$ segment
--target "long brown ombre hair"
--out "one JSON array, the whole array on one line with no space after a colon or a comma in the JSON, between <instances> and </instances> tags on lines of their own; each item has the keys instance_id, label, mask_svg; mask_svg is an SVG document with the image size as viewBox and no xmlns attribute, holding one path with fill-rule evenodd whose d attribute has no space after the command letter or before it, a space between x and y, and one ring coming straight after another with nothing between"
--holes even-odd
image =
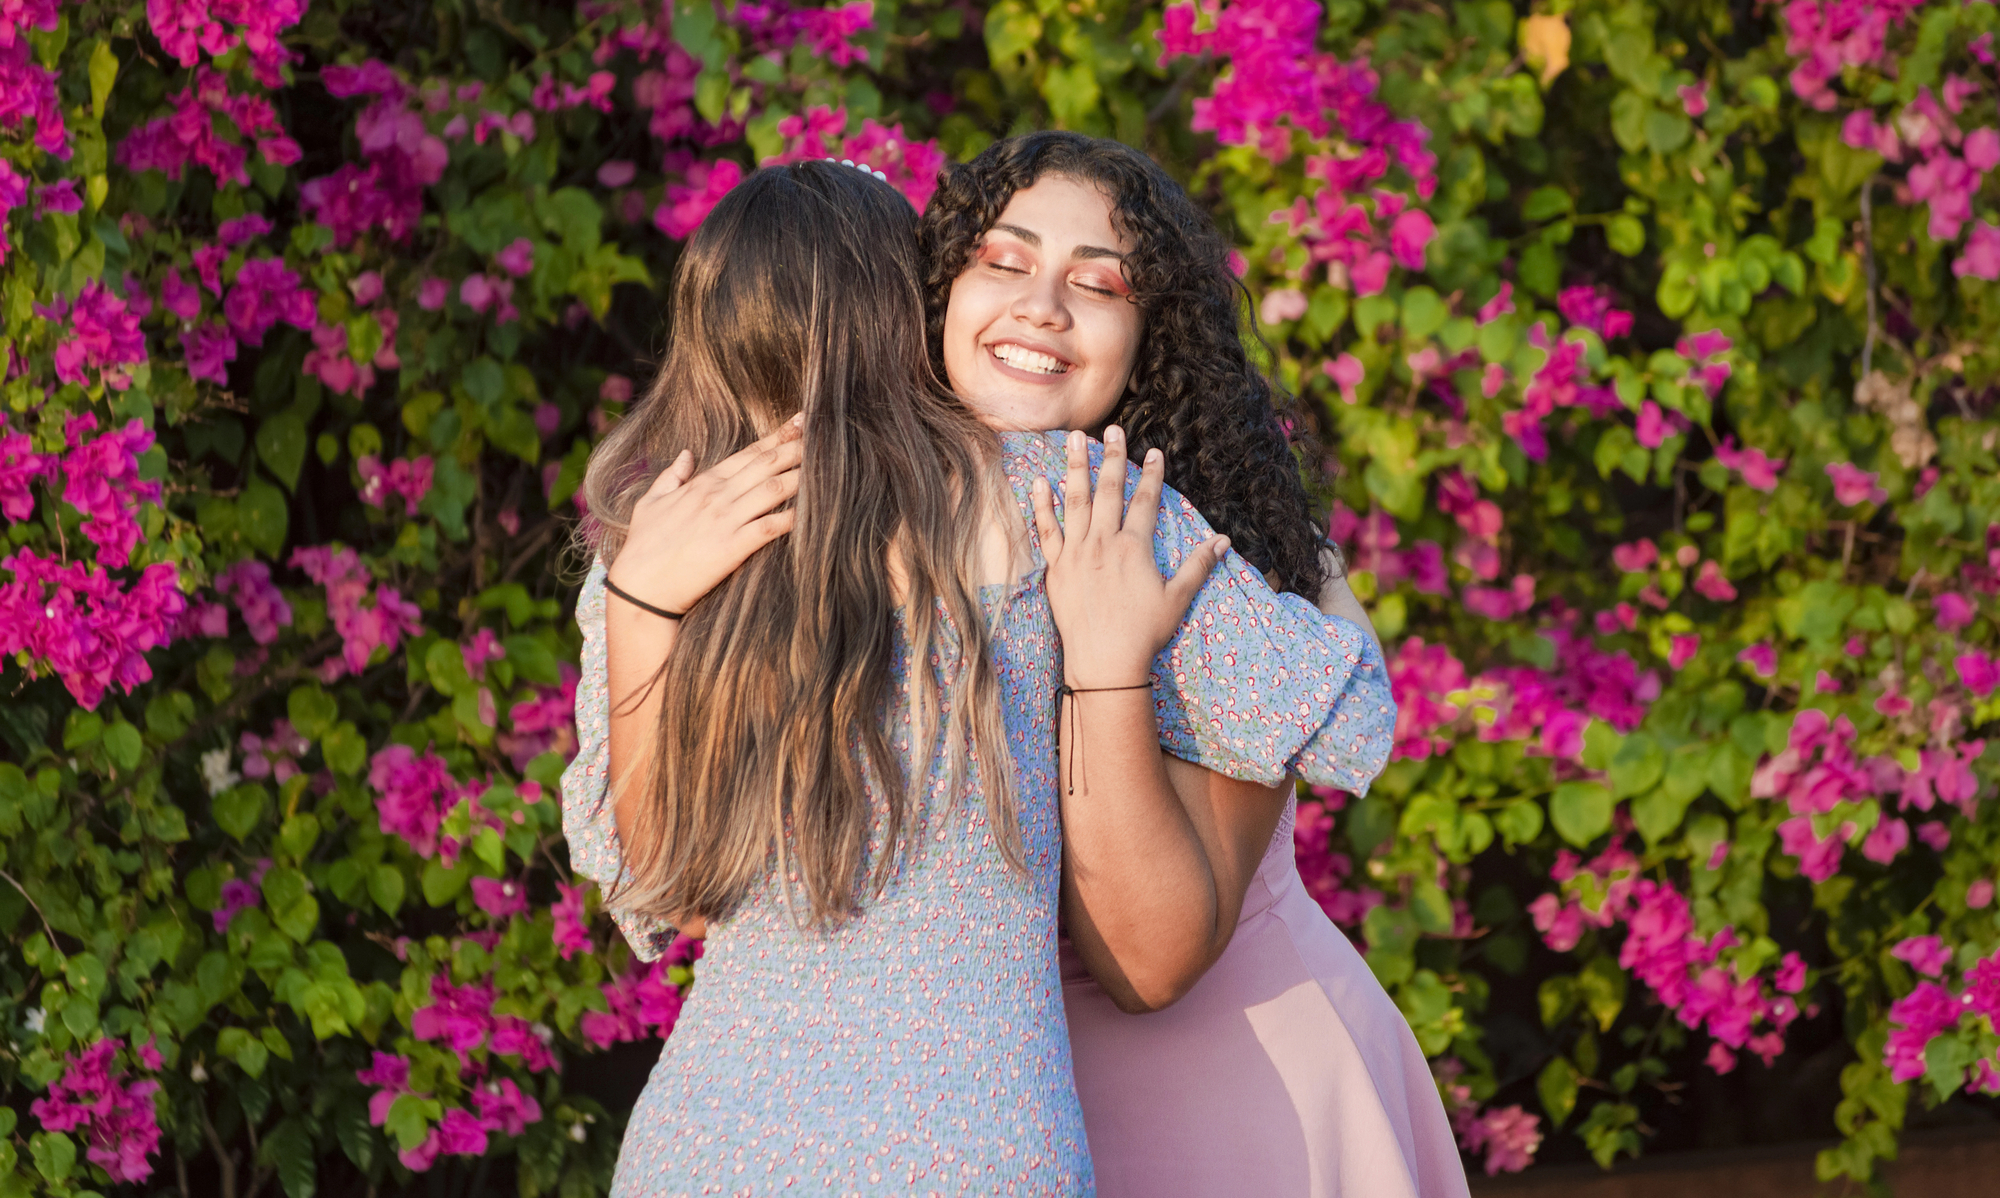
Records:
<instances>
[{"instance_id":1,"label":"long brown ombre hair","mask_svg":"<svg viewBox=\"0 0 2000 1198\"><path fill-rule=\"evenodd\" d=\"M1023 859L986 626L978 599L978 542L999 487L994 438L940 382L926 353L913 209L888 185L853 167L810 162L759 170L727 194L684 247L671 291L671 343L656 382L593 454L584 485L596 551L609 563L621 549L635 503L682 448L694 451L697 470L715 464L804 410L803 462L794 531L763 548L691 610L654 685L664 687L657 755L635 783L646 788L626 856L634 881L620 902L668 918L721 918L771 871L803 891L814 924L840 920L887 883L905 846L941 735L948 743L952 794L976 756L996 837L1011 864ZM906 653L916 775L906 779L884 723L896 710L892 663Z\"/></svg>"}]
</instances>

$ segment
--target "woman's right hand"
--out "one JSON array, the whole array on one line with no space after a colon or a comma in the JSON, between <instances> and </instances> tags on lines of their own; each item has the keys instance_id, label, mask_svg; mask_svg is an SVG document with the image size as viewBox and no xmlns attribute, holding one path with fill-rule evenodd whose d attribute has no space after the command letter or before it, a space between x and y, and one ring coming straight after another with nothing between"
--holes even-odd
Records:
<instances>
[{"instance_id":1,"label":"woman's right hand","mask_svg":"<svg viewBox=\"0 0 2000 1198\"><path fill-rule=\"evenodd\" d=\"M608 572L614 585L656 606L681 613L689 609L762 547L793 529L796 509L782 507L798 494L802 456L802 413L760 440L696 475L691 453L683 451L635 505L625 540Z\"/></svg>"}]
</instances>

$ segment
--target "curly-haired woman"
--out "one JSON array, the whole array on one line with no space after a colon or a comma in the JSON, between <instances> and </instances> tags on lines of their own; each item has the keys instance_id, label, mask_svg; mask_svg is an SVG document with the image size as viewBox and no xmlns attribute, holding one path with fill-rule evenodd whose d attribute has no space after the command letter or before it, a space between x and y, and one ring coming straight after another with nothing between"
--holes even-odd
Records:
<instances>
[{"instance_id":1,"label":"curly-haired woman","mask_svg":"<svg viewBox=\"0 0 2000 1198\"><path fill-rule=\"evenodd\" d=\"M845 167L807 162L757 171L722 200L684 250L673 282L671 347L655 385L595 451L586 477L595 565L577 605L585 642L578 698L579 754L563 777L561 800L573 867L598 881L638 953L656 956L671 926L708 931L701 975L628 1123L612 1194L634 1198L686 1193L1089 1194L1091 1170L1064 1030L1056 940L1063 867L1052 699L1071 690L1147 704L1147 743L1231 772L1360 785L1382 768L1395 714L1380 653L1359 630L1272 590L1164 482L1157 452L1128 480L1121 434L1107 427L1097 486L1083 433L995 432L959 405L926 360L913 211L887 184ZM1107 776L1070 735L1064 764L1084 795ZM1097 715L1073 723L1096 750ZM1055 622L1087 632L1061 649ZM1071 500L1058 523L1056 485Z\"/></svg>"},{"instance_id":2,"label":"curly-haired woman","mask_svg":"<svg viewBox=\"0 0 2000 1198\"><path fill-rule=\"evenodd\" d=\"M1111 1196L1233 1195L1394 1198L1465 1195L1468 1187L1439 1094L1407 1023L1349 942L1304 891L1292 852L1295 788L1275 776L1231 778L1163 752L1151 704L1124 693L1073 698L1088 721L1090 793L1064 793L1064 992L1073 1058L1100 1193ZM1278 406L1283 398L1247 357L1241 324L1247 300L1228 263L1228 246L1188 194L1149 158L1118 143L1058 131L1008 138L945 174L920 223L930 351L955 391L994 428L1125 429L1134 457L1164 449L1167 479L1279 589L1314 598L1325 611L1367 623L1314 519ZM1057 602L1058 626L1070 647L1105 630L1075 626Z\"/></svg>"}]
</instances>

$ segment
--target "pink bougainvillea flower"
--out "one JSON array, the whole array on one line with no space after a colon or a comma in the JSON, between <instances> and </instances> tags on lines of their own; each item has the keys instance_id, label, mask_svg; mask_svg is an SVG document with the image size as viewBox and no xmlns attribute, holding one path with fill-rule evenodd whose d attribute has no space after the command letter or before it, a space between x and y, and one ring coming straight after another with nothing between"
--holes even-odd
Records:
<instances>
[{"instance_id":1,"label":"pink bougainvillea flower","mask_svg":"<svg viewBox=\"0 0 2000 1198\"><path fill-rule=\"evenodd\" d=\"M1884 816L1865 838L1861 851L1864 858L1882 865L1888 865L1907 848L1910 840L1909 826L1903 820Z\"/></svg>"},{"instance_id":2,"label":"pink bougainvillea flower","mask_svg":"<svg viewBox=\"0 0 2000 1198\"><path fill-rule=\"evenodd\" d=\"M495 257L496 264L509 274L517 278L524 277L532 272L534 260L534 245L528 238L518 238L500 251Z\"/></svg>"},{"instance_id":3,"label":"pink bougainvillea flower","mask_svg":"<svg viewBox=\"0 0 2000 1198\"><path fill-rule=\"evenodd\" d=\"M1685 85L1677 87L1676 94L1681 101L1686 115L1691 118L1698 118L1704 115L1708 109L1707 81L1703 80L1692 86Z\"/></svg>"},{"instance_id":4,"label":"pink bougainvillea flower","mask_svg":"<svg viewBox=\"0 0 2000 1198\"><path fill-rule=\"evenodd\" d=\"M1910 965L1921 974L1930 977L1940 977L1952 959L1952 952L1937 935L1904 938L1891 949L1891 956Z\"/></svg>"},{"instance_id":5,"label":"pink bougainvillea flower","mask_svg":"<svg viewBox=\"0 0 2000 1198\"><path fill-rule=\"evenodd\" d=\"M552 908L554 927L554 939L563 959L567 960L580 951L589 951L591 942L585 920L584 887L558 883L559 898Z\"/></svg>"},{"instance_id":6,"label":"pink bougainvillea flower","mask_svg":"<svg viewBox=\"0 0 2000 1198\"><path fill-rule=\"evenodd\" d=\"M1954 660L1954 667L1961 682L1976 695L1983 698L2000 686L2000 662L1983 652L1975 650L1957 656Z\"/></svg>"},{"instance_id":7,"label":"pink bougainvillea flower","mask_svg":"<svg viewBox=\"0 0 2000 1198\"><path fill-rule=\"evenodd\" d=\"M28 1111L47 1132L78 1132L90 1163L104 1169L115 1183L144 1182L152 1173L151 1156L158 1151L160 1135L153 1095L159 1088L158 1081L129 1081L124 1069L112 1066L120 1041L102 1038L66 1060L62 1076L49 1084L47 1096L33 1100Z\"/></svg>"},{"instance_id":8,"label":"pink bougainvillea flower","mask_svg":"<svg viewBox=\"0 0 2000 1198\"><path fill-rule=\"evenodd\" d=\"M379 822L383 832L403 838L419 856L427 858L437 855L439 834L446 814L458 804L459 791L446 763L434 754L417 755L409 746L392 744L376 752L372 757L368 783L376 791Z\"/></svg>"},{"instance_id":9,"label":"pink bougainvillea flower","mask_svg":"<svg viewBox=\"0 0 2000 1198\"><path fill-rule=\"evenodd\" d=\"M1296 288L1279 288L1266 293L1259 307L1259 316L1264 324L1275 324L1299 319L1308 309L1308 299L1304 292Z\"/></svg>"},{"instance_id":10,"label":"pink bougainvillea flower","mask_svg":"<svg viewBox=\"0 0 2000 1198\"><path fill-rule=\"evenodd\" d=\"M1356 389L1365 377L1365 365L1352 354L1343 352L1335 358L1322 362L1322 370L1339 388L1343 401L1349 404L1356 403Z\"/></svg>"},{"instance_id":11,"label":"pink bougainvillea flower","mask_svg":"<svg viewBox=\"0 0 2000 1198\"><path fill-rule=\"evenodd\" d=\"M1975 223L1961 253L1953 259L1951 268L1954 275L1961 278L1968 276L1988 280L2000 280L2000 228L1980 219Z\"/></svg>"},{"instance_id":12,"label":"pink bougainvillea flower","mask_svg":"<svg viewBox=\"0 0 2000 1198\"><path fill-rule=\"evenodd\" d=\"M1932 1039L1956 1026L1965 1007L1948 989L1934 982L1922 982L1908 995L1892 1004L1889 1011L1891 1030L1884 1052L1884 1065L1889 1068L1892 1080L1899 1083L1922 1077L1927 1070L1925 1050Z\"/></svg>"},{"instance_id":13,"label":"pink bougainvillea flower","mask_svg":"<svg viewBox=\"0 0 2000 1198\"><path fill-rule=\"evenodd\" d=\"M1504 1172L1520 1172L1530 1165L1543 1137L1540 1127L1540 1116L1528 1113L1518 1104L1501 1109L1493 1109L1480 1116L1460 1123L1457 1128L1460 1141L1468 1152L1486 1151L1484 1167L1489 1177Z\"/></svg>"},{"instance_id":14,"label":"pink bougainvillea flower","mask_svg":"<svg viewBox=\"0 0 2000 1198\"><path fill-rule=\"evenodd\" d=\"M1990 879L1979 879L1968 885L1965 901L1967 908L1980 911L1992 903L1995 893L1995 883Z\"/></svg>"},{"instance_id":15,"label":"pink bougainvillea flower","mask_svg":"<svg viewBox=\"0 0 2000 1198\"><path fill-rule=\"evenodd\" d=\"M1476 313L1476 323L1481 326L1488 324L1502 316L1512 313L1515 309L1512 299L1513 285L1508 281L1503 281L1497 294L1481 306Z\"/></svg>"},{"instance_id":16,"label":"pink bougainvillea flower","mask_svg":"<svg viewBox=\"0 0 2000 1198\"><path fill-rule=\"evenodd\" d=\"M1845 849L1845 834L1850 825L1845 825L1821 839L1814 830L1812 819L1801 814L1779 825L1781 847L1785 853L1798 859L1801 873L1814 883L1824 881L1838 872Z\"/></svg>"},{"instance_id":17,"label":"pink bougainvillea flower","mask_svg":"<svg viewBox=\"0 0 2000 1198\"><path fill-rule=\"evenodd\" d=\"M475 904L495 921L503 921L526 911L528 904L524 888L515 880L479 877L472 879L471 888Z\"/></svg>"},{"instance_id":18,"label":"pink bougainvillea flower","mask_svg":"<svg viewBox=\"0 0 2000 1198\"><path fill-rule=\"evenodd\" d=\"M1724 466L1741 474L1746 485L1760 491L1769 492L1776 490L1778 473L1786 464L1786 460L1770 458L1759 449L1752 447L1736 449L1733 435L1725 439L1714 455Z\"/></svg>"},{"instance_id":19,"label":"pink bougainvillea flower","mask_svg":"<svg viewBox=\"0 0 2000 1198\"><path fill-rule=\"evenodd\" d=\"M1954 592L1941 592L1933 601L1937 627L1944 631L1956 631L1970 625L1977 618L1977 610L1963 596Z\"/></svg>"},{"instance_id":20,"label":"pink bougainvillea flower","mask_svg":"<svg viewBox=\"0 0 2000 1198\"><path fill-rule=\"evenodd\" d=\"M1631 573L1645 571L1654 565L1659 557L1657 546L1649 537L1636 541L1615 546L1612 551L1613 562L1622 572Z\"/></svg>"},{"instance_id":21,"label":"pink bougainvillea flower","mask_svg":"<svg viewBox=\"0 0 2000 1198\"><path fill-rule=\"evenodd\" d=\"M734 160L724 159L714 163L698 163L686 170L683 182L666 186L664 200L654 212L654 224L667 236L676 240L684 239L694 231L726 193L743 180L742 168Z\"/></svg>"},{"instance_id":22,"label":"pink bougainvillea flower","mask_svg":"<svg viewBox=\"0 0 2000 1198\"><path fill-rule=\"evenodd\" d=\"M1853 506L1863 503L1880 503L1887 499L1887 492L1876 485L1880 472L1864 472L1851 463L1834 463L1826 466L1826 472L1833 481L1836 501L1845 506Z\"/></svg>"},{"instance_id":23,"label":"pink bougainvillea flower","mask_svg":"<svg viewBox=\"0 0 2000 1198\"><path fill-rule=\"evenodd\" d=\"M1681 634L1672 636L1670 641L1669 666L1677 672L1698 653L1701 641L1700 634Z\"/></svg>"},{"instance_id":24,"label":"pink bougainvillea flower","mask_svg":"<svg viewBox=\"0 0 2000 1198\"><path fill-rule=\"evenodd\" d=\"M1787 994L1797 994L1804 989L1806 976L1806 965L1797 952L1788 952L1782 959L1774 975L1773 982L1775 988Z\"/></svg>"},{"instance_id":25,"label":"pink bougainvillea flower","mask_svg":"<svg viewBox=\"0 0 2000 1198\"><path fill-rule=\"evenodd\" d=\"M1777 672L1778 660L1775 648L1769 642L1759 642L1746 648L1739 653L1736 660L1749 666L1761 678L1772 678Z\"/></svg>"},{"instance_id":26,"label":"pink bougainvillea flower","mask_svg":"<svg viewBox=\"0 0 2000 1198\"><path fill-rule=\"evenodd\" d=\"M1720 565L1712 559L1703 562L1693 586L1697 593L1717 602L1727 602L1735 600L1738 596L1737 590L1722 573Z\"/></svg>"}]
</instances>

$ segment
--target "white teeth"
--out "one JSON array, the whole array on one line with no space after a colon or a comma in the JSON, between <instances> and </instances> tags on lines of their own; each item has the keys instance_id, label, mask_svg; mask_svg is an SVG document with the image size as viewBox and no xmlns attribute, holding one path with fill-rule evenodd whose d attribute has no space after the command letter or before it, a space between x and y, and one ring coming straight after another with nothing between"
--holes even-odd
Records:
<instances>
[{"instance_id":1,"label":"white teeth","mask_svg":"<svg viewBox=\"0 0 2000 1198\"><path fill-rule=\"evenodd\" d=\"M1018 369L1047 374L1057 374L1066 372L1068 367L1058 359L1050 355L1015 345L1004 344L992 347L990 351L995 358Z\"/></svg>"}]
</instances>

